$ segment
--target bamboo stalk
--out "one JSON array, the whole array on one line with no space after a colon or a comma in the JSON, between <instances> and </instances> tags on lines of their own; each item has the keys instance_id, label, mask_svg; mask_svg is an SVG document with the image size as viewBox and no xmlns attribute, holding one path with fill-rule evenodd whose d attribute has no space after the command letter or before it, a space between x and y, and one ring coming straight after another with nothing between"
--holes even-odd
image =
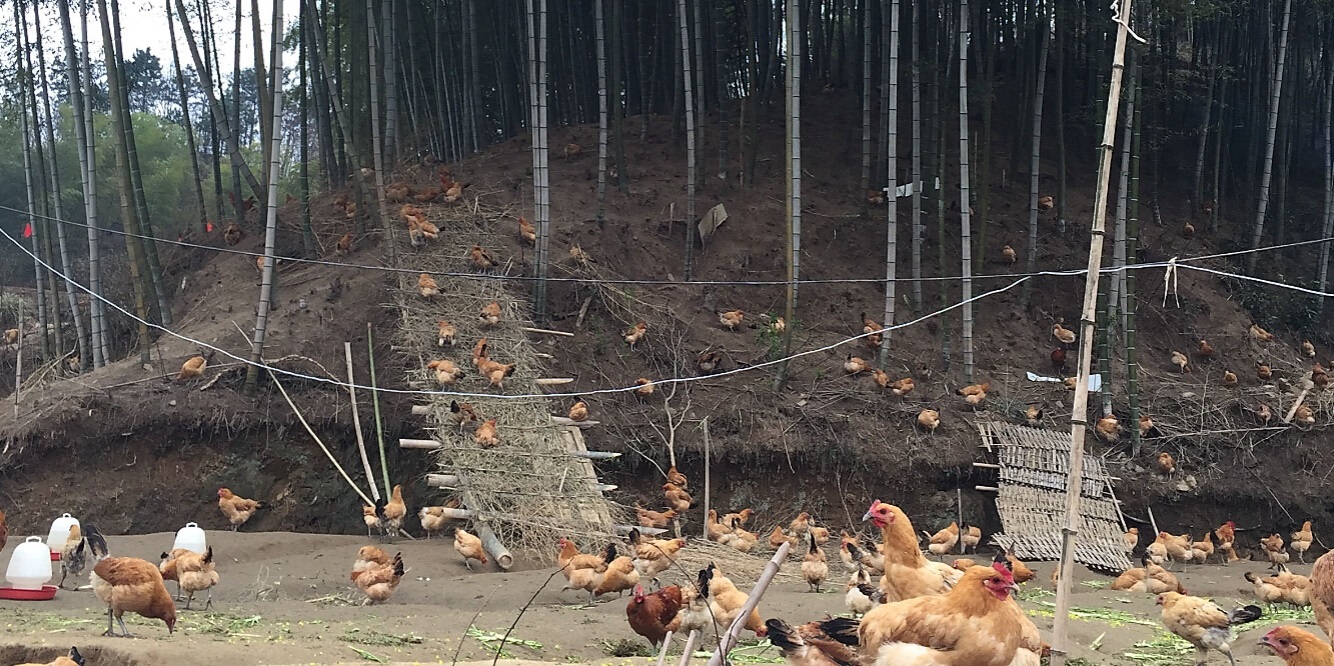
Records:
<instances>
[{"instance_id":1,"label":"bamboo stalk","mask_svg":"<svg viewBox=\"0 0 1334 666\"><path fill-rule=\"evenodd\" d=\"M434 440L400 438L398 447L406 449L415 449L432 450L441 448L443 445L442 443Z\"/></svg>"},{"instance_id":2,"label":"bamboo stalk","mask_svg":"<svg viewBox=\"0 0 1334 666\"><path fill-rule=\"evenodd\" d=\"M356 395L353 371L351 346L350 342L345 341L344 346L348 383L348 389L351 405L355 433L360 457L363 464L372 497L377 501L381 498L367 453L359 415L359 409Z\"/></svg>"},{"instance_id":3,"label":"bamboo stalk","mask_svg":"<svg viewBox=\"0 0 1334 666\"><path fill-rule=\"evenodd\" d=\"M540 334L569 337L574 337L575 333L548 329L529 327L519 327L519 330L526 332Z\"/></svg>"},{"instance_id":4,"label":"bamboo stalk","mask_svg":"<svg viewBox=\"0 0 1334 666\"><path fill-rule=\"evenodd\" d=\"M459 487L460 479L457 475L447 474L427 474L426 479L428 486L433 487L455 488Z\"/></svg>"},{"instance_id":5,"label":"bamboo stalk","mask_svg":"<svg viewBox=\"0 0 1334 666\"><path fill-rule=\"evenodd\" d=\"M502 570L508 571L513 565L513 556L495 534L488 524L480 521L477 525L478 536L485 550Z\"/></svg>"},{"instance_id":6,"label":"bamboo stalk","mask_svg":"<svg viewBox=\"0 0 1334 666\"><path fill-rule=\"evenodd\" d=\"M1126 0L1119 15L1108 100L1101 144L1097 186L1095 193L1088 262L1082 310L1077 381L1072 412L1071 447L1067 480L1065 526L1062 531L1062 546L1053 632L1051 661L1053 666L1064 666L1068 655L1068 627L1075 544L1081 521L1080 507L1082 487L1085 429L1087 425L1088 388L1089 368L1093 353L1096 299L1108 202L1108 189L1119 107L1116 102L1120 97L1132 1Z\"/></svg>"},{"instance_id":7,"label":"bamboo stalk","mask_svg":"<svg viewBox=\"0 0 1334 666\"><path fill-rule=\"evenodd\" d=\"M260 299L252 343L250 365L247 372L246 386L254 387L258 377L258 365L261 361L269 314L272 305L276 260L275 256L279 177L279 166L283 100L283 90L279 85L273 92L273 102L269 121L272 126L272 145L270 149L270 161L267 173L268 179L264 253L263 270ZM282 0L275 0L274 6L276 19L273 26L274 60L271 64L276 81L281 81L283 72L282 49L278 47L283 35L283 23L281 11Z\"/></svg>"},{"instance_id":8,"label":"bamboo stalk","mask_svg":"<svg viewBox=\"0 0 1334 666\"><path fill-rule=\"evenodd\" d=\"M704 448L704 515L708 516L710 511L711 491L711 445L708 424L708 417L706 416L702 421ZM705 538L707 541L708 533L707 520L703 528Z\"/></svg>"},{"instance_id":9,"label":"bamboo stalk","mask_svg":"<svg viewBox=\"0 0 1334 666\"><path fill-rule=\"evenodd\" d=\"M893 327L895 318L897 275L898 232L897 217L898 206L897 197L898 180L897 165L898 120L899 36L899 0L892 0L890 6L891 18L888 55L889 63L886 126L887 185L886 189L887 217L886 274L883 326L888 329ZM887 329L882 335L878 366L883 370L887 364L892 332ZM870 80L868 71L864 76L864 86L867 99L864 103L864 141L869 141L869 110ZM866 46L869 51L869 37Z\"/></svg>"},{"instance_id":10,"label":"bamboo stalk","mask_svg":"<svg viewBox=\"0 0 1334 666\"><path fill-rule=\"evenodd\" d=\"M786 559L791 546L791 542L784 542L779 547L767 565L764 571L752 589L736 619L722 637L718 648L709 659L707 666L722 666L725 658L737 641L751 612L755 609L768 586L780 569L782 564Z\"/></svg>"},{"instance_id":11,"label":"bamboo stalk","mask_svg":"<svg viewBox=\"0 0 1334 666\"><path fill-rule=\"evenodd\" d=\"M974 315L971 301L973 293L972 274L972 237L970 187L970 162L968 113L968 65L969 19L968 0L960 0L958 23L959 109L960 203L962 316L963 369L965 381L972 383L974 366L973 341Z\"/></svg>"},{"instance_id":12,"label":"bamboo stalk","mask_svg":"<svg viewBox=\"0 0 1334 666\"><path fill-rule=\"evenodd\" d=\"M374 358L374 349L371 324L367 321L368 361L371 385L371 392L375 417L377 441L379 450L381 468L384 486L387 494L390 490L391 485L386 456L386 448L384 438L384 432L379 401Z\"/></svg>"}]
</instances>

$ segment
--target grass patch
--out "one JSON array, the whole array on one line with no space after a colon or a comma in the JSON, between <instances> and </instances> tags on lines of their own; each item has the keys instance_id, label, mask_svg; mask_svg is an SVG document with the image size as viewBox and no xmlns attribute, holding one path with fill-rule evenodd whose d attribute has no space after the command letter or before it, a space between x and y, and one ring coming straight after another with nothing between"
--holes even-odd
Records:
<instances>
[{"instance_id":1,"label":"grass patch","mask_svg":"<svg viewBox=\"0 0 1334 666\"><path fill-rule=\"evenodd\" d=\"M1109 587L1112 581L1102 580L1090 580L1081 582L1083 586L1095 589L1105 589Z\"/></svg>"},{"instance_id":2,"label":"grass patch","mask_svg":"<svg viewBox=\"0 0 1334 666\"><path fill-rule=\"evenodd\" d=\"M756 640L750 639L741 641L731 651L728 655L728 661L735 663L752 664L784 663L786 661L777 651L767 639ZM706 659L712 657L713 651L697 651L691 656Z\"/></svg>"},{"instance_id":3,"label":"grass patch","mask_svg":"<svg viewBox=\"0 0 1334 666\"><path fill-rule=\"evenodd\" d=\"M619 639L617 640L602 640L601 645L602 649L608 656L620 658L637 657L656 657L657 653L641 640Z\"/></svg>"},{"instance_id":4,"label":"grass patch","mask_svg":"<svg viewBox=\"0 0 1334 666\"><path fill-rule=\"evenodd\" d=\"M225 614L188 615L187 627L204 634L215 635L230 638L267 638L263 635L248 632L262 622L263 617L258 615L244 617Z\"/></svg>"},{"instance_id":5,"label":"grass patch","mask_svg":"<svg viewBox=\"0 0 1334 666\"><path fill-rule=\"evenodd\" d=\"M503 632L486 632L478 629L474 626L470 626L465 635L479 642L491 652L497 652L501 658L513 658L512 654L503 649L504 644L521 646L540 652L544 647L541 642L521 639L511 635L507 640Z\"/></svg>"},{"instance_id":6,"label":"grass patch","mask_svg":"<svg viewBox=\"0 0 1334 666\"><path fill-rule=\"evenodd\" d=\"M1072 607L1069 612L1071 618L1089 621L1098 621L1116 627L1131 624L1154 627L1161 626L1158 622L1128 612L1108 609ZM1039 601L1036 604L1045 608L1030 610L1028 614L1043 617L1054 617L1055 603Z\"/></svg>"},{"instance_id":7,"label":"grass patch","mask_svg":"<svg viewBox=\"0 0 1334 666\"><path fill-rule=\"evenodd\" d=\"M409 645L421 644L423 639L412 634L398 635L389 634L371 629L367 630L352 628L338 638L345 642L363 645L389 647L405 647Z\"/></svg>"},{"instance_id":8,"label":"grass patch","mask_svg":"<svg viewBox=\"0 0 1334 666\"><path fill-rule=\"evenodd\" d=\"M1314 615L1312 609L1308 607L1301 608L1284 605L1273 604L1265 606L1263 620L1270 621L1300 623L1314 623Z\"/></svg>"},{"instance_id":9,"label":"grass patch","mask_svg":"<svg viewBox=\"0 0 1334 666\"><path fill-rule=\"evenodd\" d=\"M1136 643L1132 646L1134 650L1125 652L1121 656L1143 666L1187 666L1193 663L1194 655L1194 647L1186 641L1170 633L1159 630L1153 639Z\"/></svg>"}]
</instances>

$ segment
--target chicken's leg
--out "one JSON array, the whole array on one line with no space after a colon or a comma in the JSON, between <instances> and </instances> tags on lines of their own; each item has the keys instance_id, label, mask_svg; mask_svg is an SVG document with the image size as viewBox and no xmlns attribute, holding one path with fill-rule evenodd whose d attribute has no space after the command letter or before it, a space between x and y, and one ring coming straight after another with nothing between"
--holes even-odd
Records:
<instances>
[{"instance_id":1,"label":"chicken's leg","mask_svg":"<svg viewBox=\"0 0 1334 666\"><path fill-rule=\"evenodd\" d=\"M211 610L211 586L207 591L206 603L204 611Z\"/></svg>"},{"instance_id":2,"label":"chicken's leg","mask_svg":"<svg viewBox=\"0 0 1334 666\"><path fill-rule=\"evenodd\" d=\"M123 619L123 615L116 618L122 630L121 637L132 637L126 626Z\"/></svg>"},{"instance_id":3,"label":"chicken's leg","mask_svg":"<svg viewBox=\"0 0 1334 666\"><path fill-rule=\"evenodd\" d=\"M192 590L186 600L186 603L184 609L190 611L194 593Z\"/></svg>"},{"instance_id":4,"label":"chicken's leg","mask_svg":"<svg viewBox=\"0 0 1334 666\"><path fill-rule=\"evenodd\" d=\"M114 612L112 608L108 605L108 629L104 632L103 636L117 636L114 632Z\"/></svg>"},{"instance_id":5,"label":"chicken's leg","mask_svg":"<svg viewBox=\"0 0 1334 666\"><path fill-rule=\"evenodd\" d=\"M58 584L58 588L63 589L63 584L65 580L68 573L67 567L63 563L61 568L62 572L62 576Z\"/></svg>"}]
</instances>

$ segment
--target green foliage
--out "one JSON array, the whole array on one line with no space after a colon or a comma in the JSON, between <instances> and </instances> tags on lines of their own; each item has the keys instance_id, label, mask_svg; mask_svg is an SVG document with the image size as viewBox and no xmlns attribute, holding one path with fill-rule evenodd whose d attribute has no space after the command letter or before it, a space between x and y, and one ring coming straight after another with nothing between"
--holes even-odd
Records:
<instances>
[{"instance_id":1,"label":"green foliage","mask_svg":"<svg viewBox=\"0 0 1334 666\"><path fill-rule=\"evenodd\" d=\"M9 328L19 326L23 316L32 314L36 311L29 302L18 294L7 291L7 293L0 293L0 327Z\"/></svg>"},{"instance_id":2,"label":"green foliage","mask_svg":"<svg viewBox=\"0 0 1334 666\"><path fill-rule=\"evenodd\" d=\"M1311 334L1321 332L1320 297L1284 289L1277 289L1255 282L1233 278L1223 278L1224 283L1240 305L1250 313L1255 322L1272 332L1298 332ZM1285 278L1279 275L1277 281L1314 289L1318 286L1312 279Z\"/></svg>"}]
</instances>

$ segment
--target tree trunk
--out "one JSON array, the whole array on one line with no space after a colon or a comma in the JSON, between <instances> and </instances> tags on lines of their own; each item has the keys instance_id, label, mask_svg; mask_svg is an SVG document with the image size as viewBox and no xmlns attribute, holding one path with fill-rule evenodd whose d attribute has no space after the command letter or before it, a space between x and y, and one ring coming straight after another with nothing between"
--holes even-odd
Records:
<instances>
[{"instance_id":1,"label":"tree trunk","mask_svg":"<svg viewBox=\"0 0 1334 666\"><path fill-rule=\"evenodd\" d=\"M594 5L598 92L599 133L598 142L597 222L601 230L605 222L608 148L608 123L607 60L603 11L604 0L592 0Z\"/></svg>"},{"instance_id":2,"label":"tree trunk","mask_svg":"<svg viewBox=\"0 0 1334 666\"><path fill-rule=\"evenodd\" d=\"M1280 36L1280 41L1270 102L1259 198L1252 236L1251 249L1258 250L1262 241L1266 213L1268 208L1280 98L1283 85L1291 8L1291 0L1286 0ZM1254 275L1258 253L1252 253L1247 256L1247 271Z\"/></svg>"},{"instance_id":3,"label":"tree trunk","mask_svg":"<svg viewBox=\"0 0 1334 666\"><path fill-rule=\"evenodd\" d=\"M898 158L898 135L899 27L900 19L899 0L892 0L887 11L891 12L888 49L888 90L886 98L888 109L886 142L886 197L887 209L886 273L883 327L892 329L895 322L897 276L898 230L897 224L898 198L897 194L898 184L897 162ZM887 330L883 333L879 356L879 366L883 369L887 366L892 330ZM869 58L865 61L864 84L866 95L869 100ZM864 118L869 125L869 103L864 109ZM869 142L869 131L865 131L863 139Z\"/></svg>"},{"instance_id":4,"label":"tree trunk","mask_svg":"<svg viewBox=\"0 0 1334 666\"><path fill-rule=\"evenodd\" d=\"M282 85L276 85L273 90L272 103L269 107L271 115L268 119L271 129L272 144L267 152L270 157L270 162L265 170L268 175L268 183L264 251L261 290L255 327L252 340L250 364L247 368L246 386L254 387L259 373L260 365L264 363L263 347L272 300L276 259L274 255L276 241L280 147L282 122L283 94ZM282 51L283 25L282 0L274 0L274 12L272 38L271 62L275 81L282 82Z\"/></svg>"},{"instance_id":5,"label":"tree trunk","mask_svg":"<svg viewBox=\"0 0 1334 666\"><path fill-rule=\"evenodd\" d=\"M309 47L307 40L308 14L303 6L299 10L299 28L298 33L301 37L301 43L298 50L298 60L299 82L301 94L300 103L300 118L301 122L299 154L299 184L301 196L303 250L305 257L313 259L317 257L317 251L314 236L310 203L309 151L311 114L310 113L311 90L308 84Z\"/></svg>"},{"instance_id":6,"label":"tree trunk","mask_svg":"<svg viewBox=\"0 0 1334 666\"><path fill-rule=\"evenodd\" d=\"M691 280L693 269L694 248L696 239L696 148L696 123L694 91L694 79L692 69L687 7L686 0L678 0L679 29L681 50L682 76L684 96L687 143L687 186L685 263L684 272L686 282Z\"/></svg>"},{"instance_id":7,"label":"tree trunk","mask_svg":"<svg viewBox=\"0 0 1334 666\"><path fill-rule=\"evenodd\" d=\"M199 210L199 232L207 233L208 212L203 191L203 178L199 163L199 154L194 135L190 113L188 96L185 85L176 41L174 23L174 13L168 3L165 7L168 20L169 34L174 70L174 76L182 111L182 123L186 137L193 177L194 192Z\"/></svg>"},{"instance_id":8,"label":"tree trunk","mask_svg":"<svg viewBox=\"0 0 1334 666\"><path fill-rule=\"evenodd\" d=\"M973 382L973 346L972 257L970 179L970 163L968 109L968 42L969 22L968 0L960 0L958 21L959 29L958 43L959 77L959 117L960 203L962 290L962 332L964 375L967 382Z\"/></svg>"},{"instance_id":9,"label":"tree trunk","mask_svg":"<svg viewBox=\"0 0 1334 666\"><path fill-rule=\"evenodd\" d=\"M18 76L22 133L22 152L27 199L27 224L32 233L31 237L39 331L40 346L43 362L50 361L52 349L48 328L50 317L48 313L48 292L43 282L48 272L42 261L39 240L44 232L44 225L39 224L36 168L34 151L36 127L31 127L26 86L34 80L30 71L25 72L22 64L25 60L26 50L20 43L19 72ZM15 26L24 26L22 4L16 0L14 4ZM21 333L25 327L21 316L17 323ZM21 387L16 382L16 393ZM58 310L54 315L59 318Z\"/></svg>"},{"instance_id":10,"label":"tree trunk","mask_svg":"<svg viewBox=\"0 0 1334 666\"><path fill-rule=\"evenodd\" d=\"M1334 81L1334 61L1326 66L1326 91L1323 110L1324 166L1324 193L1321 238L1330 238L1334 233L1334 146L1330 143L1334 136L1331 128L1334 123L1334 85L1329 84ZM1326 293L1328 285L1328 273L1330 257L1330 242L1325 242L1320 245L1320 255L1318 271L1318 291ZM1318 309L1323 312L1326 299L1321 297L1318 302Z\"/></svg>"},{"instance_id":11,"label":"tree trunk","mask_svg":"<svg viewBox=\"0 0 1334 666\"><path fill-rule=\"evenodd\" d=\"M866 0L862 0L867 29L863 30L862 39L862 65L860 94L862 105L861 123L862 127L861 141L862 145L862 168L859 189L863 192L859 199L862 216L869 214L872 154L871 129L871 52L870 3ZM894 225L891 217L890 226ZM892 191L888 195L894 197Z\"/></svg>"},{"instance_id":12,"label":"tree trunk","mask_svg":"<svg viewBox=\"0 0 1334 666\"><path fill-rule=\"evenodd\" d=\"M923 183L922 134L921 75L919 41L920 21L919 2L910 2L912 13L910 30L911 50L910 58L911 62L912 126L912 218L911 223L912 243L913 308L915 313L921 313L924 298L922 288L922 248L925 231L923 219L922 194ZM896 196L893 192L887 196Z\"/></svg>"},{"instance_id":13,"label":"tree trunk","mask_svg":"<svg viewBox=\"0 0 1334 666\"><path fill-rule=\"evenodd\" d=\"M382 160L387 164L392 165L397 163L399 124L399 99L398 78L400 73L397 61L397 51L398 31L396 23L396 3L392 0L382 0L381 5L382 23L383 27L381 31L384 56L385 101L384 144ZM475 79L475 62L467 69ZM466 16L471 17L472 2L469 2ZM475 35L470 35L470 40L475 42ZM470 100L475 97L470 92L468 96ZM476 127L474 123L474 138L476 135Z\"/></svg>"},{"instance_id":14,"label":"tree trunk","mask_svg":"<svg viewBox=\"0 0 1334 666\"><path fill-rule=\"evenodd\" d=\"M141 363L147 365L151 363L151 341L149 336L146 286L144 273L147 265L139 241L139 236L126 134L123 127L125 115L120 108L124 99L120 93L120 68L116 65L119 58L114 49L115 41L112 36L107 4L107 0L98 0L99 15L101 24L112 122L116 139L116 155L119 179L122 218L126 233L126 241L135 312L138 323L138 343Z\"/></svg>"},{"instance_id":15,"label":"tree trunk","mask_svg":"<svg viewBox=\"0 0 1334 666\"><path fill-rule=\"evenodd\" d=\"M1139 457L1141 442L1139 425L1140 417L1140 403L1136 341L1135 314L1137 308L1136 285L1136 271L1127 269L1125 278L1124 325L1124 336L1127 379L1127 396L1130 407L1130 417L1128 427L1132 442L1132 457ZM1134 107L1133 134L1131 149L1131 174L1126 239L1126 266L1132 266L1137 263L1137 249L1139 229L1138 214L1139 210L1140 128L1143 104L1138 104ZM1137 77L1133 92L1134 99L1138 100L1142 87Z\"/></svg>"},{"instance_id":16,"label":"tree trunk","mask_svg":"<svg viewBox=\"0 0 1334 666\"><path fill-rule=\"evenodd\" d=\"M786 237L787 278L783 356L791 355L794 332L797 327L798 282L800 273L801 229L801 108L800 99L803 61L799 4L799 0L785 0L788 33L784 36L791 51L788 55L786 71L787 113L785 138L786 150L786 195L788 226ZM779 389L786 383L788 364L783 362L776 377L775 390Z\"/></svg>"},{"instance_id":17,"label":"tree trunk","mask_svg":"<svg viewBox=\"0 0 1334 666\"><path fill-rule=\"evenodd\" d=\"M546 123L547 119L546 59L547 51L546 31L547 27L546 0L526 0L527 18L527 35L529 59L529 84L532 144L534 203L534 214L537 231L535 254L535 278L533 304L535 319L540 322L546 319L547 298L548 254L550 235L546 165L548 154Z\"/></svg>"},{"instance_id":18,"label":"tree trunk","mask_svg":"<svg viewBox=\"0 0 1334 666\"><path fill-rule=\"evenodd\" d=\"M369 75L369 100L372 153L372 162L375 173L373 187L380 224L385 233L385 238L390 238L390 221L384 189L386 161L383 148L382 131L380 112L381 99L379 94L380 82L380 71L378 63L378 49L374 4L368 3L366 7L367 30L366 34L368 42L367 46ZM392 264L396 255L395 245L389 242L386 246L386 251Z\"/></svg>"},{"instance_id":19,"label":"tree trunk","mask_svg":"<svg viewBox=\"0 0 1334 666\"><path fill-rule=\"evenodd\" d=\"M1028 235L1028 245L1026 253L1026 273L1033 274L1036 270L1036 262L1038 238L1038 213L1041 167L1041 139L1047 64L1052 38L1050 31L1044 29L1039 36L1041 44L1034 90L1035 94L1033 110L1030 163ZM1033 280L1025 281L1021 309L1027 310ZM1044 27L1048 23L1040 22Z\"/></svg>"},{"instance_id":20,"label":"tree trunk","mask_svg":"<svg viewBox=\"0 0 1334 666\"><path fill-rule=\"evenodd\" d=\"M1066 34L1067 26L1061 25L1067 11L1057 3L1053 3L1055 19L1053 23L1056 43L1056 71L1055 75L1056 89L1055 112L1053 116L1056 120L1056 141L1058 153L1057 175L1058 183L1056 201L1057 233L1064 234L1066 230L1067 173L1065 101L1065 88Z\"/></svg>"}]
</instances>

